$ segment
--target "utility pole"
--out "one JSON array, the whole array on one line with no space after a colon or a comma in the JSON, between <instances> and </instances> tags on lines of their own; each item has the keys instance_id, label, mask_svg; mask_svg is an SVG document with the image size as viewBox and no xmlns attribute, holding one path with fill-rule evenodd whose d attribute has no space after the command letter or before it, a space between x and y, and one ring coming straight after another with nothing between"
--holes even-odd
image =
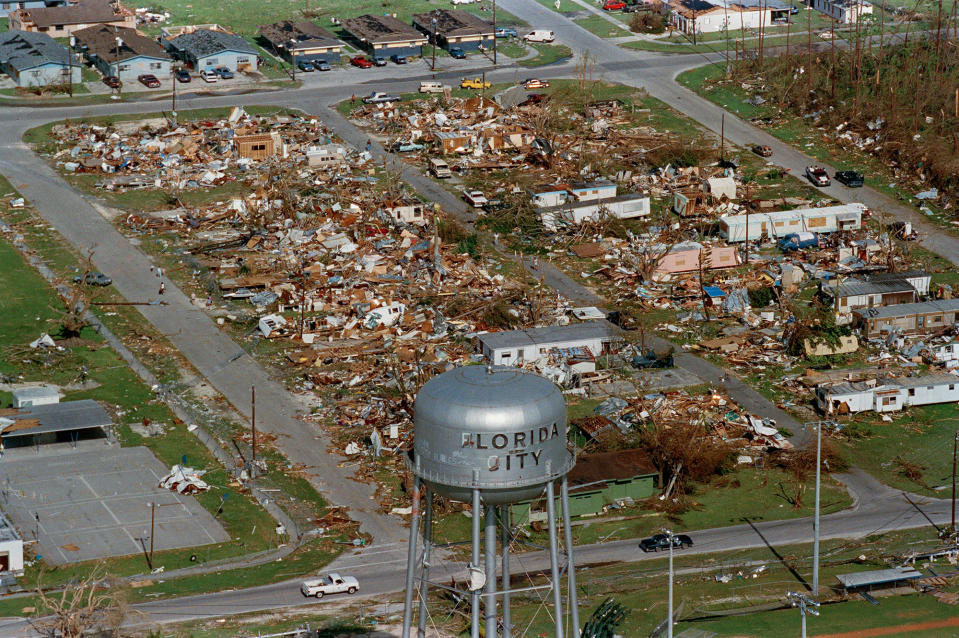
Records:
<instances>
[{"instance_id":1,"label":"utility pole","mask_svg":"<svg viewBox=\"0 0 959 638\"><path fill-rule=\"evenodd\" d=\"M813 577L812 592L813 596L818 596L819 582L819 551L820 529L820 506L821 450L821 443L822 423L821 421L816 424L817 434L816 475L815 508L814 517L814 544L813 567Z\"/></svg>"},{"instance_id":2,"label":"utility pole","mask_svg":"<svg viewBox=\"0 0 959 638\"><path fill-rule=\"evenodd\" d=\"M155 514L157 505L155 501L151 503L151 520L150 543L150 548L148 564L151 570L153 569L154 544L155 528Z\"/></svg>"},{"instance_id":3,"label":"utility pole","mask_svg":"<svg viewBox=\"0 0 959 638\"><path fill-rule=\"evenodd\" d=\"M954 452L953 461L952 484L952 497L951 520L951 533L955 535L959 539L956 528L956 496L957 474L957 452L959 452L959 431L957 431L954 438ZM959 544L959 540L957 540L957 544Z\"/></svg>"},{"instance_id":4,"label":"utility pole","mask_svg":"<svg viewBox=\"0 0 959 638\"><path fill-rule=\"evenodd\" d=\"M723 111L721 115L721 160L724 164L725 161L724 148L724 129L725 111Z\"/></svg>"},{"instance_id":5,"label":"utility pole","mask_svg":"<svg viewBox=\"0 0 959 638\"><path fill-rule=\"evenodd\" d=\"M431 17L432 37L432 57L431 70L435 71L436 49L437 42L436 37L436 33L437 21L435 15Z\"/></svg>"},{"instance_id":6,"label":"utility pole","mask_svg":"<svg viewBox=\"0 0 959 638\"><path fill-rule=\"evenodd\" d=\"M256 459L256 433L255 410L255 385L251 385L251 427L252 441L251 445L252 451L251 455L250 476L251 482L254 477L256 469L255 463Z\"/></svg>"},{"instance_id":7,"label":"utility pole","mask_svg":"<svg viewBox=\"0 0 959 638\"><path fill-rule=\"evenodd\" d=\"M665 530L669 544L669 570L668 593L668 607L667 630L667 638L673 638L673 550L673 533L669 529Z\"/></svg>"},{"instance_id":8,"label":"utility pole","mask_svg":"<svg viewBox=\"0 0 959 638\"><path fill-rule=\"evenodd\" d=\"M122 83L120 79L119 50L121 41L119 37L116 25L114 25L115 55L116 74L117 84L116 93L118 98L122 90Z\"/></svg>"},{"instance_id":9,"label":"utility pole","mask_svg":"<svg viewBox=\"0 0 959 638\"><path fill-rule=\"evenodd\" d=\"M801 634L802 638L807 638L806 623L806 614L808 613L818 617L821 613L816 609L821 605L802 593L796 592L787 592L787 598L791 603L793 607L799 607L801 614Z\"/></svg>"},{"instance_id":10,"label":"utility pole","mask_svg":"<svg viewBox=\"0 0 959 638\"><path fill-rule=\"evenodd\" d=\"M177 116L176 105L176 83L177 85L176 71L171 64L171 72L172 94L172 104L171 113L175 121Z\"/></svg>"},{"instance_id":11,"label":"utility pole","mask_svg":"<svg viewBox=\"0 0 959 638\"><path fill-rule=\"evenodd\" d=\"M492 5L492 14L493 36L493 59L494 67L497 63L497 49L496 26L496 0L493 0Z\"/></svg>"}]
</instances>

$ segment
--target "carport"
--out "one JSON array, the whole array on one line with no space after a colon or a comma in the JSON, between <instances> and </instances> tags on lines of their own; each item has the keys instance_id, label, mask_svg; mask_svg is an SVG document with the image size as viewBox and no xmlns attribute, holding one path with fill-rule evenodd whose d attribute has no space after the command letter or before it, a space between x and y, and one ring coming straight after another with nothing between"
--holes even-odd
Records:
<instances>
[{"instance_id":1,"label":"carport","mask_svg":"<svg viewBox=\"0 0 959 638\"><path fill-rule=\"evenodd\" d=\"M96 435L98 429L105 436L109 436L107 428L112 425L112 419L100 404L90 399L54 404L40 405L14 409L0 410L0 437L3 447L24 447L32 444L37 450L42 443L61 441L68 439L74 448L82 434Z\"/></svg>"},{"instance_id":2,"label":"carport","mask_svg":"<svg viewBox=\"0 0 959 638\"><path fill-rule=\"evenodd\" d=\"M876 570L846 574L840 574L836 577L847 594L858 593L866 600L874 604L879 604L869 593L876 590L896 587L921 578L922 574L912 567L898 567L888 569Z\"/></svg>"}]
</instances>

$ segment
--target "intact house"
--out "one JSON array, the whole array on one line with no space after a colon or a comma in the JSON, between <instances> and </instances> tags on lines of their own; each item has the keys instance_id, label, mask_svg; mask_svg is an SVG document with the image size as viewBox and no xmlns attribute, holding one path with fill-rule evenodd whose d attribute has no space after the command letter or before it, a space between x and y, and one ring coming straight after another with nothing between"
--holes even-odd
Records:
<instances>
[{"instance_id":1,"label":"intact house","mask_svg":"<svg viewBox=\"0 0 959 638\"><path fill-rule=\"evenodd\" d=\"M861 0L811 0L811 4L812 8L829 16L841 24L853 24L857 22L860 16L870 15L874 13L872 5Z\"/></svg>"},{"instance_id":2,"label":"intact house","mask_svg":"<svg viewBox=\"0 0 959 638\"><path fill-rule=\"evenodd\" d=\"M862 217L866 207L860 202L826 207L806 208L787 211L752 213L745 215L731 215L720 218L720 234L732 243L767 239L773 240L788 234L804 231L820 233L830 233L840 231L857 230L862 227Z\"/></svg>"},{"instance_id":3,"label":"intact house","mask_svg":"<svg viewBox=\"0 0 959 638\"><path fill-rule=\"evenodd\" d=\"M851 311L863 308L879 307L900 304L918 302L921 295L928 294L931 276L923 272L911 272L909 273L884 273L873 275L863 275L838 282L822 283L819 287L819 294L829 307L837 309L837 314L848 316ZM836 299L838 294L838 306Z\"/></svg>"},{"instance_id":4,"label":"intact house","mask_svg":"<svg viewBox=\"0 0 959 638\"><path fill-rule=\"evenodd\" d=\"M447 50L453 47L458 47L464 51L474 51L483 48L492 48L495 38L495 30L492 24L470 13L460 10L436 9L426 13L413 14L412 25L432 40L434 35L436 43Z\"/></svg>"},{"instance_id":5,"label":"intact house","mask_svg":"<svg viewBox=\"0 0 959 638\"><path fill-rule=\"evenodd\" d=\"M902 335L913 334L927 334L945 331L953 326L956 322L959 311L959 298L912 303L899 304L885 307L862 308L853 311L855 325L860 328L866 338L879 337L893 333Z\"/></svg>"},{"instance_id":6,"label":"intact house","mask_svg":"<svg viewBox=\"0 0 959 638\"><path fill-rule=\"evenodd\" d=\"M354 18L341 21L341 28L348 34L363 48L372 53L374 57L387 58L393 55L406 56L421 56L422 48L427 42L427 38L414 28L389 15L371 15L367 14Z\"/></svg>"},{"instance_id":7,"label":"intact house","mask_svg":"<svg viewBox=\"0 0 959 638\"><path fill-rule=\"evenodd\" d=\"M755 29L788 20L791 6L779 0L663 0L662 12L668 15L670 23L678 30L688 35L721 32L726 30Z\"/></svg>"},{"instance_id":8,"label":"intact house","mask_svg":"<svg viewBox=\"0 0 959 638\"><path fill-rule=\"evenodd\" d=\"M104 75L118 77L122 82L133 81L140 75L151 74L161 79L170 76L172 60L170 55L157 41L129 28L115 28L104 25L98 25L74 32L74 48Z\"/></svg>"},{"instance_id":9,"label":"intact house","mask_svg":"<svg viewBox=\"0 0 959 638\"><path fill-rule=\"evenodd\" d=\"M486 333L478 335L480 353L494 365L520 365L527 362L533 362L548 357L552 349L587 348L593 356L607 354L615 349L614 345L621 340L620 331L617 327L605 320L598 320L561 326L551 326L526 330L516 330Z\"/></svg>"},{"instance_id":10,"label":"intact house","mask_svg":"<svg viewBox=\"0 0 959 638\"><path fill-rule=\"evenodd\" d=\"M817 408L827 415L854 413L866 411L886 412L895 411L912 406L954 402L959 401L959 378L950 374L934 374L914 377L884 378L860 382L833 383L821 384L816 387L815 394Z\"/></svg>"},{"instance_id":11,"label":"intact house","mask_svg":"<svg viewBox=\"0 0 959 638\"><path fill-rule=\"evenodd\" d=\"M706 270L710 270L735 267L741 264L737 248L733 246L705 246L697 242L690 241L674 245L660 258L652 275L653 281L660 281L668 279L674 274L698 271L700 267L700 255L704 252L702 267ZM653 247L651 251L661 253L666 247Z\"/></svg>"},{"instance_id":12,"label":"intact house","mask_svg":"<svg viewBox=\"0 0 959 638\"><path fill-rule=\"evenodd\" d=\"M259 33L265 40L269 42L274 51L292 64L302 61L335 63L339 61L343 44L333 34L309 21L296 21L285 20L271 24L259 26Z\"/></svg>"},{"instance_id":13,"label":"intact house","mask_svg":"<svg viewBox=\"0 0 959 638\"><path fill-rule=\"evenodd\" d=\"M34 9L39 8L63 6L67 4L67 0L17 0L13 1L8 1L0 2L0 17L5 17L12 11L20 9Z\"/></svg>"},{"instance_id":14,"label":"intact house","mask_svg":"<svg viewBox=\"0 0 959 638\"><path fill-rule=\"evenodd\" d=\"M81 82L81 64L74 60L68 48L58 43L47 34L19 31L0 32L0 71L7 74L17 86L26 88L65 85Z\"/></svg>"},{"instance_id":15,"label":"intact house","mask_svg":"<svg viewBox=\"0 0 959 638\"><path fill-rule=\"evenodd\" d=\"M258 53L254 46L240 36L222 30L198 29L172 38L166 41L166 46L172 55L198 71L224 67L233 72L256 71L258 67Z\"/></svg>"},{"instance_id":16,"label":"intact house","mask_svg":"<svg viewBox=\"0 0 959 638\"><path fill-rule=\"evenodd\" d=\"M76 31L99 24L128 28L136 28L136 15L117 1L107 0L78 0L80 1L60 6L48 6L18 9L8 14L10 31L27 31L45 33L53 37L67 37Z\"/></svg>"},{"instance_id":17,"label":"intact house","mask_svg":"<svg viewBox=\"0 0 959 638\"><path fill-rule=\"evenodd\" d=\"M621 219L644 217L650 215L650 200L647 194L631 194L617 195L617 184L609 181L597 181L588 183L553 184L530 189L532 204L538 208L545 229L555 231L564 226L581 224L586 219L597 220L607 215Z\"/></svg>"}]
</instances>

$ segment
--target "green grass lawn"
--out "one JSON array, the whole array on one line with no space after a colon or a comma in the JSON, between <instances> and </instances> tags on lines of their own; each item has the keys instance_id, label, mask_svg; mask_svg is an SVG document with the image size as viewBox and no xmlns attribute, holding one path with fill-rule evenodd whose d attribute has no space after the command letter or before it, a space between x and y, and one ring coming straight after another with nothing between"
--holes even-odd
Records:
<instances>
[{"instance_id":1,"label":"green grass lawn","mask_svg":"<svg viewBox=\"0 0 959 638\"><path fill-rule=\"evenodd\" d=\"M515 59L522 57L528 53L528 50L524 44L519 39L511 39L507 40L500 40L497 44L497 54L506 56L506 57Z\"/></svg>"},{"instance_id":2,"label":"green grass lawn","mask_svg":"<svg viewBox=\"0 0 959 638\"><path fill-rule=\"evenodd\" d=\"M529 45L536 49L538 53L535 57L528 59L519 61L520 65L528 67L540 67L556 63L564 60L572 56L572 50L568 47L564 45L533 43Z\"/></svg>"},{"instance_id":3,"label":"green grass lawn","mask_svg":"<svg viewBox=\"0 0 959 638\"><path fill-rule=\"evenodd\" d=\"M573 21L579 26L600 37L606 38L621 37L633 35L625 25L618 26L605 19L600 16L594 15L590 15L589 17L579 18Z\"/></svg>"}]
</instances>

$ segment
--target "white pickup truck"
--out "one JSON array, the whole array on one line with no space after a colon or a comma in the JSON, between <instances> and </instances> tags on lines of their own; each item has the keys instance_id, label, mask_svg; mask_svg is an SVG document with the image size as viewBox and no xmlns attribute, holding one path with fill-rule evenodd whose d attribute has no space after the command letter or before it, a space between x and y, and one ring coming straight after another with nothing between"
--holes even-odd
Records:
<instances>
[{"instance_id":1,"label":"white pickup truck","mask_svg":"<svg viewBox=\"0 0 959 638\"><path fill-rule=\"evenodd\" d=\"M344 593L352 594L359 590L359 585L357 579L353 577L344 577L336 573L329 573L329 574L316 578L303 581L301 585L301 591L304 596L320 598L327 594Z\"/></svg>"}]
</instances>

